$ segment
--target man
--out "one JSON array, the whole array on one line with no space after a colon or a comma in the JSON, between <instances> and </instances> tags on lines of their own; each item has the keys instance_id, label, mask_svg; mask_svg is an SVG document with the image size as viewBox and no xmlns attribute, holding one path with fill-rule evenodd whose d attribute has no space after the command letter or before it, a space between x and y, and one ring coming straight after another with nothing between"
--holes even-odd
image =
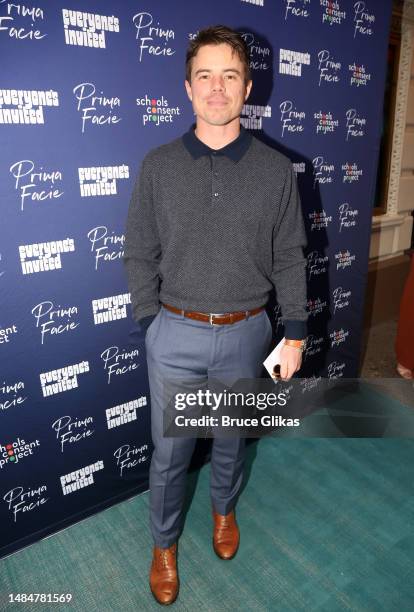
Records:
<instances>
[{"instance_id":1,"label":"man","mask_svg":"<svg viewBox=\"0 0 414 612\"><path fill-rule=\"evenodd\" d=\"M145 337L151 398L151 425L154 448L150 469L150 520L154 546L149 585L156 600L164 604L172 603L177 596L179 586L176 561L177 543L181 528L186 475L196 439L163 437L164 383L170 379L205 385L214 378L229 386L240 378L258 378L271 338L271 325L264 308L274 284L284 319L286 343L282 350L281 377L288 380L300 367L303 339L306 335L305 236L295 175L289 159L257 140L240 125L240 113L252 87L248 49L239 33L223 26L216 26L200 31L187 50L185 87L196 116L196 126L182 137L149 152L145 158L131 200L127 224L125 256L134 317L147 332ZM239 535L234 508L242 480L245 439L236 437L213 439L211 462L211 498L214 523L213 544L216 554L223 559L231 559L238 549Z\"/></svg>"}]
</instances>

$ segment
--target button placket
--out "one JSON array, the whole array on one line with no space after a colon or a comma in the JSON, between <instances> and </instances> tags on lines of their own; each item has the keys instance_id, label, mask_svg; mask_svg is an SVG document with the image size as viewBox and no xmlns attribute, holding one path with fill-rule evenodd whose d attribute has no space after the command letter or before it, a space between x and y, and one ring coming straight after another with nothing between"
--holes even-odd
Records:
<instances>
[{"instance_id":1,"label":"button placket","mask_svg":"<svg viewBox=\"0 0 414 612\"><path fill-rule=\"evenodd\" d=\"M213 204L219 200L220 194L220 188L218 179L219 175L217 168L217 158L214 152L211 158L212 183L212 194L211 199Z\"/></svg>"}]
</instances>

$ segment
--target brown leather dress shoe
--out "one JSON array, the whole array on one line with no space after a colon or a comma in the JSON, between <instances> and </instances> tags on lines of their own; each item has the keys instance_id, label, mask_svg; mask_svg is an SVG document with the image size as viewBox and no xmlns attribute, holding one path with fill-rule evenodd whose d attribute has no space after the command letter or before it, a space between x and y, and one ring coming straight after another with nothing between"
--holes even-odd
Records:
<instances>
[{"instance_id":1,"label":"brown leather dress shoe","mask_svg":"<svg viewBox=\"0 0 414 612\"><path fill-rule=\"evenodd\" d=\"M150 587L153 595L159 604L167 605L173 603L178 596L179 586L176 557L177 551L177 542L168 548L164 548L154 547L153 556L150 574Z\"/></svg>"},{"instance_id":2,"label":"brown leather dress shoe","mask_svg":"<svg viewBox=\"0 0 414 612\"><path fill-rule=\"evenodd\" d=\"M213 510L214 527L213 538L213 547L216 554L222 559L228 560L233 558L237 551L239 544L239 530L235 518L234 510L226 515L220 515Z\"/></svg>"}]
</instances>

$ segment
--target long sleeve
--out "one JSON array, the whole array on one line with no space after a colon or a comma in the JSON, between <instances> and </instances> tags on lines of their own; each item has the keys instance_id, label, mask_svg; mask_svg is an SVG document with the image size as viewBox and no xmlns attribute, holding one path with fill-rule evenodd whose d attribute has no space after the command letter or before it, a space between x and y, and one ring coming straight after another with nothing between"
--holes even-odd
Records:
<instances>
[{"instance_id":1,"label":"long sleeve","mask_svg":"<svg viewBox=\"0 0 414 612\"><path fill-rule=\"evenodd\" d=\"M149 315L155 315L160 308L159 299L159 264L161 256L161 248L153 206L153 195L150 165L147 155L142 164L141 169L137 177L130 202L127 220L124 256L128 279L128 285L131 295L131 299L133 318L137 321Z\"/></svg>"},{"instance_id":2,"label":"long sleeve","mask_svg":"<svg viewBox=\"0 0 414 612\"><path fill-rule=\"evenodd\" d=\"M306 260L303 253L303 248L307 243L296 177L292 163L287 169L279 211L273 233L273 263L272 280L276 289L277 299L282 311L282 317L285 329L285 337L292 339L302 339L306 337L306 322L307 318L306 305Z\"/></svg>"}]
</instances>

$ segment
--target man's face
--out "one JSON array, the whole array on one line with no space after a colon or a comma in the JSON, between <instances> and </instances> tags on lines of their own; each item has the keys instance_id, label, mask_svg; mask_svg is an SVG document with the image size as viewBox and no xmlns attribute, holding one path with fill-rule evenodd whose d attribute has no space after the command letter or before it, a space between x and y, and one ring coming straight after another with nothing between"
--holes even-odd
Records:
<instances>
[{"instance_id":1,"label":"man's face","mask_svg":"<svg viewBox=\"0 0 414 612\"><path fill-rule=\"evenodd\" d=\"M251 90L252 82L244 83L244 67L237 53L227 44L207 45L201 47L192 61L191 82L185 81L186 90L198 120L212 126L220 126L225 125L240 116L243 105Z\"/></svg>"}]
</instances>

